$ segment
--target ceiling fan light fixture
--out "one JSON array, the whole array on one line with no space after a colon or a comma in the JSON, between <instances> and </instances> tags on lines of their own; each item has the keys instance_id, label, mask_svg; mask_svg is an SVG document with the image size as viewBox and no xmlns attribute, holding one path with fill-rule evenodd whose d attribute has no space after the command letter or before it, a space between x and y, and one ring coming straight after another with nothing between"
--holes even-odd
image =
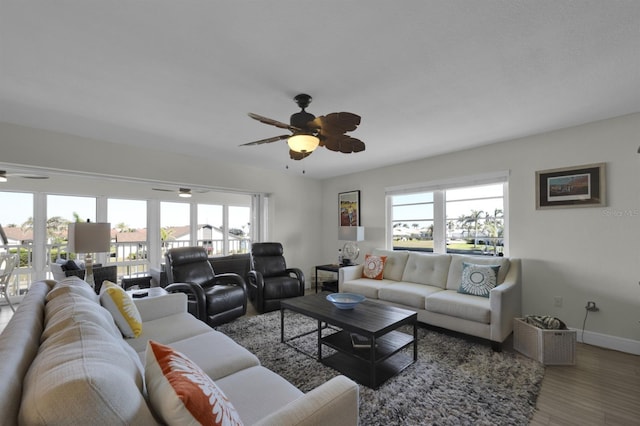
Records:
<instances>
[{"instance_id":1,"label":"ceiling fan light fixture","mask_svg":"<svg viewBox=\"0 0 640 426\"><path fill-rule=\"evenodd\" d=\"M187 188L180 188L179 191L178 196L182 198L190 198L192 195L191 190Z\"/></svg>"},{"instance_id":2,"label":"ceiling fan light fixture","mask_svg":"<svg viewBox=\"0 0 640 426\"><path fill-rule=\"evenodd\" d=\"M293 151L301 153L308 153L314 151L318 147L319 143L319 138L315 136L308 134L296 134L289 138L288 137L288 141L289 148Z\"/></svg>"}]
</instances>

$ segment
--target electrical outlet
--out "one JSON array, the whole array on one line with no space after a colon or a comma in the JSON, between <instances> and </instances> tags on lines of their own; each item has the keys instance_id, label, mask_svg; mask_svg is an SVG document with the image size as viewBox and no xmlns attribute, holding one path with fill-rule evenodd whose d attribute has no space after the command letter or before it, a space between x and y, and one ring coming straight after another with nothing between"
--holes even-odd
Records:
<instances>
[{"instance_id":1,"label":"electrical outlet","mask_svg":"<svg viewBox=\"0 0 640 426\"><path fill-rule=\"evenodd\" d=\"M563 303L563 298L560 296L555 296L554 299L554 306L557 307L562 307Z\"/></svg>"},{"instance_id":2,"label":"electrical outlet","mask_svg":"<svg viewBox=\"0 0 640 426\"><path fill-rule=\"evenodd\" d=\"M586 307L585 305L585 309L589 312L598 312L599 310L599 309L594 301L588 301Z\"/></svg>"}]
</instances>

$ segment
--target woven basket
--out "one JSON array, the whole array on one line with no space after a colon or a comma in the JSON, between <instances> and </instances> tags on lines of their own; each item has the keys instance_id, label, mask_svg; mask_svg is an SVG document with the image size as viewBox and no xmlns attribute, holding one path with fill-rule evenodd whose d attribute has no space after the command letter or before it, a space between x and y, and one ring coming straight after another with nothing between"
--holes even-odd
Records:
<instances>
[{"instance_id":1,"label":"woven basket","mask_svg":"<svg viewBox=\"0 0 640 426\"><path fill-rule=\"evenodd\" d=\"M539 328L529 324L520 318L514 318L514 349L521 353L546 365L575 365L576 361L576 330L548 330Z\"/></svg>"}]
</instances>

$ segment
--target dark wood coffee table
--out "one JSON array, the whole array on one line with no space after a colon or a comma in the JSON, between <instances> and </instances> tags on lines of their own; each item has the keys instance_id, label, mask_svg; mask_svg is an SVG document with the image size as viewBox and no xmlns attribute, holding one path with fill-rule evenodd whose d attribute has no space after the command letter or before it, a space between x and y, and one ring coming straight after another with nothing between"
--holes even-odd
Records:
<instances>
[{"instance_id":1,"label":"dark wood coffee table","mask_svg":"<svg viewBox=\"0 0 640 426\"><path fill-rule=\"evenodd\" d=\"M326 299L326 294L313 294L281 301L281 341L295 347L291 342L307 333L285 339L285 311L290 310L315 319L318 323L317 330L312 331L317 333L317 360L339 371L345 375L368 387L377 388L384 382L399 373L417 360L417 316L415 312L366 300L351 310L340 310ZM356 333L369 339L371 344L369 348L353 348L351 333ZM336 350L335 354L323 358L322 353L323 344ZM335 333L322 336L323 322L335 328ZM413 325L413 335L396 330L403 325ZM413 344L413 357L402 351Z\"/></svg>"}]
</instances>

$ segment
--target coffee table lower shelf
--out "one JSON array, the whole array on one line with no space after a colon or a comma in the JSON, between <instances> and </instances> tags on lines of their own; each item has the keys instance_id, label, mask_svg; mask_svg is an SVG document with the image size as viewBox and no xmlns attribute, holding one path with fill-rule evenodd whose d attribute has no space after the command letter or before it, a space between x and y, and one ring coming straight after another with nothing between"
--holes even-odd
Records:
<instances>
[{"instance_id":1,"label":"coffee table lower shelf","mask_svg":"<svg viewBox=\"0 0 640 426\"><path fill-rule=\"evenodd\" d=\"M371 348L353 348L349 331L344 330L324 337L323 336L320 343L338 351L334 354L326 357L320 356L320 362L350 377L360 383L371 388L377 388L388 379L396 375L414 363L416 358L414 337L403 332L393 331L377 339L372 361ZM413 357L401 351L414 344L414 352Z\"/></svg>"}]
</instances>

